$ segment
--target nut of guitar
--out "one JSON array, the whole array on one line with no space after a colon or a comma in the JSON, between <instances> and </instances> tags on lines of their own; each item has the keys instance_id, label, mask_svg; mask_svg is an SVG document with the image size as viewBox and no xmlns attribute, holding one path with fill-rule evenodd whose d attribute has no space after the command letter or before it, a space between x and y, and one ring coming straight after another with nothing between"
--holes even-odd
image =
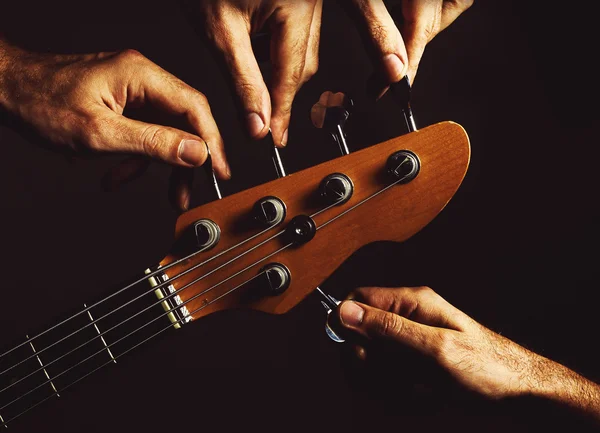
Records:
<instances>
[{"instance_id":1,"label":"nut of guitar","mask_svg":"<svg viewBox=\"0 0 600 433\"><path fill-rule=\"evenodd\" d=\"M338 158L190 210L179 217L174 234L181 239L198 220L213 220L221 230L219 241L212 249L195 254L170 268L171 282L176 290L185 287L179 294L194 319L228 308L247 307L278 314L288 311L320 284L346 259L359 248L371 242L384 240L402 242L421 230L445 207L460 186L468 168L470 156L469 140L464 128L453 122L442 122ZM277 262L288 270L290 281L286 283L286 289L269 296L256 296L256 281L263 279L266 265ZM256 204L266 197L275 197L286 205L277 224L249 224L256 214ZM316 226L311 238L303 243L290 241L288 225L299 216L309 217ZM323 200L323 180L341 172L344 177L335 180L327 192L329 196L341 194L341 199ZM175 249L160 262L164 266L183 258L183 253Z\"/></svg>"}]
</instances>

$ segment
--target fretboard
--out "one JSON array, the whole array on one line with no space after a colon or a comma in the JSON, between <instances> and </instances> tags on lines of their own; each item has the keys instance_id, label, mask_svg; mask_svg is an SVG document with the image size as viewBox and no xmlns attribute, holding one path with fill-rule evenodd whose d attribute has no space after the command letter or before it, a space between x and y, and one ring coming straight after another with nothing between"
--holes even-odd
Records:
<instances>
[{"instance_id":1,"label":"fretboard","mask_svg":"<svg viewBox=\"0 0 600 433\"><path fill-rule=\"evenodd\" d=\"M145 342L186 322L185 307L177 307L178 298L164 281L161 273L142 281L123 292L103 300L82 304L81 309L57 321L54 325L34 334L24 335L23 339L0 351L3 355L0 359L0 425L7 426L10 422L46 400L60 397L61 393L99 369L117 363L120 358ZM159 287L160 293L153 290L151 285Z\"/></svg>"}]
</instances>

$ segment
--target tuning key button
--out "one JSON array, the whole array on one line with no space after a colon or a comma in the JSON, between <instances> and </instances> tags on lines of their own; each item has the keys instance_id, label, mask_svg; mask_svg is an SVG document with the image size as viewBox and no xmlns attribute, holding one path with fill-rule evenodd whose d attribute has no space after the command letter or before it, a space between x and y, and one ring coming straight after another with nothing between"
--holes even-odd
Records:
<instances>
[{"instance_id":1,"label":"tuning key button","mask_svg":"<svg viewBox=\"0 0 600 433\"><path fill-rule=\"evenodd\" d=\"M281 223L285 219L286 211L285 203L279 198L272 196L268 196L262 198L255 203L253 210L254 218L263 225L268 227L270 226L274 226Z\"/></svg>"},{"instance_id":2,"label":"tuning key button","mask_svg":"<svg viewBox=\"0 0 600 433\"><path fill-rule=\"evenodd\" d=\"M398 180L398 183L407 183L413 180L418 175L420 168L420 162L417 156L413 153L407 150L404 150L393 153L387 160L387 169L388 173Z\"/></svg>"},{"instance_id":3,"label":"tuning key button","mask_svg":"<svg viewBox=\"0 0 600 433\"><path fill-rule=\"evenodd\" d=\"M270 263L264 267L261 271L264 275L264 286L269 295L278 295L284 292L289 286L291 282L291 274L289 270L285 265L278 263Z\"/></svg>"},{"instance_id":4,"label":"tuning key button","mask_svg":"<svg viewBox=\"0 0 600 433\"><path fill-rule=\"evenodd\" d=\"M320 188L321 196L330 204L336 204L340 205L347 202L351 197L353 193L353 184L350 178L344 174L340 173L335 173L326 177L321 183Z\"/></svg>"},{"instance_id":5,"label":"tuning key button","mask_svg":"<svg viewBox=\"0 0 600 433\"><path fill-rule=\"evenodd\" d=\"M196 236L198 247L202 249L209 249L213 247L219 242L220 236L221 231L219 226L213 221L209 219L202 219L194 222L194 231Z\"/></svg>"}]
</instances>

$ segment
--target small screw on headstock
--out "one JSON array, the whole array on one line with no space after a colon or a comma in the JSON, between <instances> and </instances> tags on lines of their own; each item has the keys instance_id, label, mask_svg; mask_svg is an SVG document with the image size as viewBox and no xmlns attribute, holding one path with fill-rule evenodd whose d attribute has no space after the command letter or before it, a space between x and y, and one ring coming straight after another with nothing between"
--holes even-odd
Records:
<instances>
[{"instance_id":1,"label":"small screw on headstock","mask_svg":"<svg viewBox=\"0 0 600 433\"><path fill-rule=\"evenodd\" d=\"M347 121L351 114L354 104L351 98L340 92L334 93L330 91L326 91L321 96L318 102L314 104L311 110L311 119L315 127L319 129L324 129L331 134L338 144L343 155L349 154L344 128Z\"/></svg>"}]
</instances>

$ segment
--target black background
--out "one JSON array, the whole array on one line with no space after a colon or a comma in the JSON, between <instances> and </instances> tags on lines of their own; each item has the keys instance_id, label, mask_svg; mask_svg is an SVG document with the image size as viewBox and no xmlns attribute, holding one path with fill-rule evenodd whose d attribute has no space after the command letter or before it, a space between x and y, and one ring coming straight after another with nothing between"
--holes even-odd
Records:
<instances>
[{"instance_id":1,"label":"black background","mask_svg":"<svg viewBox=\"0 0 600 433\"><path fill-rule=\"evenodd\" d=\"M425 229L403 244L374 244L358 252L322 285L340 298L357 285L430 285L449 301L489 327L594 379L600 378L597 344L598 237L597 124L594 59L596 52L592 13L579 2L557 8L534 2L481 0L429 44L413 88L413 106L419 127L450 119L463 125L471 138L472 160L465 182L445 210ZM448 387L411 386L428 380L408 360L398 359L376 375L352 370L341 347L329 341L323 331L323 310L313 294L288 314L276 317L250 311L232 311L214 315L139 349L116 367L103 370L11 426L12 431L212 431L358 431L397 430L530 431L562 425L576 431L582 420L556 408L527 401L489 402ZM146 175L116 192L103 192L99 179L120 157L70 160L39 147L9 126L0 125L2 280L0 304L1 345L50 322L58 314L94 299L161 259L170 246L176 216L166 200L169 167L154 163ZM226 144L234 178L221 186L228 195L275 178L266 148L246 140L223 75L175 2L7 2L0 4L1 27L14 41L37 51L86 52L134 48L207 95ZM299 93L295 102L288 147L282 152L287 171L294 172L337 156L337 147L310 123L308 112L323 90L345 91L353 96L357 106L348 130L350 148L359 149L405 133L400 112L388 97L371 104L365 94L365 81L372 70L353 25L333 1L324 2L320 71ZM194 199L200 203L210 190L199 180Z\"/></svg>"}]
</instances>

